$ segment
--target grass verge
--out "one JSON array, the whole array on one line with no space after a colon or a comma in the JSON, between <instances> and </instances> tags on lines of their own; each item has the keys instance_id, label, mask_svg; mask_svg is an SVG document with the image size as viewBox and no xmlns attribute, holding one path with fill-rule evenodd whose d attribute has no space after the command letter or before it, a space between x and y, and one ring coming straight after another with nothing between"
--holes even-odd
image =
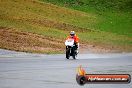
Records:
<instances>
[{"instance_id":1,"label":"grass verge","mask_svg":"<svg viewBox=\"0 0 132 88\"><path fill-rule=\"evenodd\" d=\"M131 25L131 15L129 14L124 14L124 13L120 15L115 13L113 14L106 13L106 12L102 14L96 14L96 10L95 12L87 12L89 11L84 12L57 6L50 3L46 3L38 0L20 0L5 0L0 2L0 29L1 33L0 40L1 41L0 48L4 48L13 50L29 52L48 53L63 53L64 49L65 49L64 42L65 39L69 32L69 31L73 30L76 31L80 38L80 43L87 45L87 44L91 44L95 46L99 46L107 48L116 49L122 51L131 52L132 50L132 46L131 29L130 31ZM125 17L121 19L117 18L117 21L113 20L118 16ZM121 21L125 19L128 19L123 22ZM120 27L120 31L115 30L115 29L119 29ZM120 20L120 26L118 25ZM126 28L126 30L122 29ZM123 26L124 23L125 26Z\"/></svg>"}]
</instances>

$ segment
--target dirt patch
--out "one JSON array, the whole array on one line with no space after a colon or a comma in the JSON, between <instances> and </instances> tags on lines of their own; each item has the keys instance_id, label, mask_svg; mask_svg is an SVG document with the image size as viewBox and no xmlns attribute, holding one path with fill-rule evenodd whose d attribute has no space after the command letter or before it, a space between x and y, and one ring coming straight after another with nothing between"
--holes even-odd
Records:
<instances>
[{"instance_id":1,"label":"dirt patch","mask_svg":"<svg viewBox=\"0 0 132 88\"><path fill-rule=\"evenodd\" d=\"M51 38L40 35L35 34L26 32L22 32L14 29L4 28L0 28L0 48L9 49L18 51L33 52L38 52L42 53L40 52L44 53L61 52L63 51L65 46L64 45L62 40Z\"/></svg>"},{"instance_id":2,"label":"dirt patch","mask_svg":"<svg viewBox=\"0 0 132 88\"><path fill-rule=\"evenodd\" d=\"M15 29L1 27L0 30L0 48L12 50L19 51L28 52L45 53L64 53L65 50L64 39L58 39L50 37L40 35L32 33L19 31ZM101 53L114 52L118 52L117 50L113 50L113 48L108 48L99 46L95 44L92 44L80 43L80 53Z\"/></svg>"},{"instance_id":3,"label":"dirt patch","mask_svg":"<svg viewBox=\"0 0 132 88\"><path fill-rule=\"evenodd\" d=\"M107 47L107 49L105 45L104 47L102 46L101 46L93 44L81 44L80 47L80 53L110 53L121 52L121 51L117 49L113 49L112 47Z\"/></svg>"}]
</instances>

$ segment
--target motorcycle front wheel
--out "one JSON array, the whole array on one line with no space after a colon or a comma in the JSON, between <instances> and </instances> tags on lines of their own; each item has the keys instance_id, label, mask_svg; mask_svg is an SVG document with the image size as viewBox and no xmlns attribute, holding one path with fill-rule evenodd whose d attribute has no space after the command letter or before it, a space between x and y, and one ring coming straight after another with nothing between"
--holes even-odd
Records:
<instances>
[{"instance_id":1,"label":"motorcycle front wheel","mask_svg":"<svg viewBox=\"0 0 132 88\"><path fill-rule=\"evenodd\" d=\"M66 59L69 59L70 57L70 50L67 46L66 48Z\"/></svg>"}]
</instances>

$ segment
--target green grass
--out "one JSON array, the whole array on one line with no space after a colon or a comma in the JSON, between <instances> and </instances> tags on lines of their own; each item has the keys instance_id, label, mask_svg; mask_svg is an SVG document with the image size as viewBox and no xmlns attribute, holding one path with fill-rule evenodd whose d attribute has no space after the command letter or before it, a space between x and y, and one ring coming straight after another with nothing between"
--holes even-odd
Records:
<instances>
[{"instance_id":1,"label":"green grass","mask_svg":"<svg viewBox=\"0 0 132 88\"><path fill-rule=\"evenodd\" d=\"M25 20L28 20L33 19L37 21L44 20L49 20L57 22L65 23L76 26L81 27L89 28L93 26L93 24L95 24L97 20L95 16L91 14L87 14L82 12L70 10L70 9L63 8L55 6L50 4L38 2L34 1L34 4L33 1L18 1L14 2L16 1L11 1L5 0L0 3L0 9L1 13L0 17L1 19L1 24L0 26L6 25L5 26L9 23L11 26L15 25L15 26L20 23L20 24L22 23L21 27L22 25L23 27L29 24L25 23ZM3 23L2 21L6 21L7 19L8 23ZM23 24L26 24L24 26L23 25Z\"/></svg>"},{"instance_id":2,"label":"green grass","mask_svg":"<svg viewBox=\"0 0 132 88\"><path fill-rule=\"evenodd\" d=\"M124 10L122 11L121 12L119 8L101 8L103 7L107 7L107 6L100 4L96 7L95 2L87 5L87 3L91 3L86 1L88 0L82 0L84 4L70 4L75 2L77 0L38 0L34 1L26 0L5 0L0 2L0 27L12 28L20 31L29 32L44 36L48 38L54 38L62 40L66 39L65 38L68 34L70 30L72 30L76 31L80 38L81 42L88 43L94 43L98 45L115 46L124 47L122 48L132 50L131 44L132 46L132 38L131 40L132 34L132 18L131 11L129 11L130 6L123 8ZM127 10L125 13L125 8ZM96 1L99 3L99 0ZM65 1L67 1L66 5ZM57 5L52 5L55 4Z\"/></svg>"},{"instance_id":3,"label":"green grass","mask_svg":"<svg viewBox=\"0 0 132 88\"><path fill-rule=\"evenodd\" d=\"M131 16L132 12L132 1L130 0L40 0L43 1L48 2L58 5L66 7L77 10L82 11L87 13L96 14L96 17L98 21L98 23L97 23L91 27L94 28L92 29L99 30L109 32L118 33L116 34L130 36L132 37L132 14ZM85 25L84 27L88 28L90 26L86 24L83 25Z\"/></svg>"}]
</instances>

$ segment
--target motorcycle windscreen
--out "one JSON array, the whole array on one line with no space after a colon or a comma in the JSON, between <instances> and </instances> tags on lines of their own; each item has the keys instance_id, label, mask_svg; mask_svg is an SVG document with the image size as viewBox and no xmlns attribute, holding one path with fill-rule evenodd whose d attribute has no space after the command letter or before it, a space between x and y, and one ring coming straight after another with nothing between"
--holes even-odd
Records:
<instances>
[{"instance_id":1,"label":"motorcycle windscreen","mask_svg":"<svg viewBox=\"0 0 132 88\"><path fill-rule=\"evenodd\" d=\"M74 39L68 39L65 41L65 45L68 46L73 46L74 44Z\"/></svg>"}]
</instances>

